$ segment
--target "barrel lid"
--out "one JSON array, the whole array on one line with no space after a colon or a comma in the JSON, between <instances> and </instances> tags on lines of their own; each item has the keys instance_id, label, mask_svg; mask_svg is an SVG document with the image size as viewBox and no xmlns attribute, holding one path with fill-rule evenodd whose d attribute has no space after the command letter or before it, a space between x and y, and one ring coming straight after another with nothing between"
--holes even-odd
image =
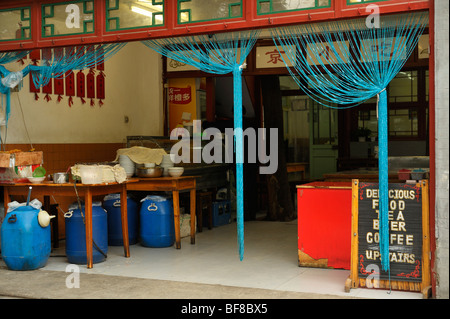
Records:
<instances>
[{"instance_id":1,"label":"barrel lid","mask_svg":"<svg viewBox=\"0 0 450 319\"><path fill-rule=\"evenodd\" d=\"M166 197L157 195L149 195L147 196L140 201L143 202L147 200L150 200L156 202L163 202L169 200Z\"/></svg>"},{"instance_id":2,"label":"barrel lid","mask_svg":"<svg viewBox=\"0 0 450 319\"><path fill-rule=\"evenodd\" d=\"M71 204L68 209L70 210L74 210L79 209L78 202L75 202ZM100 206L100 207L102 206L100 201L96 201L92 203L93 208L95 206ZM84 207L84 202L81 202L81 206L83 210Z\"/></svg>"},{"instance_id":3,"label":"barrel lid","mask_svg":"<svg viewBox=\"0 0 450 319\"><path fill-rule=\"evenodd\" d=\"M103 200L105 201L112 200L120 200L120 194L118 193L114 193L116 194L109 194L105 196ZM127 198L130 198L130 196L131 195L127 194Z\"/></svg>"},{"instance_id":4,"label":"barrel lid","mask_svg":"<svg viewBox=\"0 0 450 319\"><path fill-rule=\"evenodd\" d=\"M11 201L13 202L8 203L8 207L7 211L8 213L12 211L14 211L20 208L22 209L19 209L23 211L34 210L40 210L42 206L42 204L38 199L34 199L29 202L29 205L26 205L26 203L20 203L16 201Z\"/></svg>"}]
</instances>

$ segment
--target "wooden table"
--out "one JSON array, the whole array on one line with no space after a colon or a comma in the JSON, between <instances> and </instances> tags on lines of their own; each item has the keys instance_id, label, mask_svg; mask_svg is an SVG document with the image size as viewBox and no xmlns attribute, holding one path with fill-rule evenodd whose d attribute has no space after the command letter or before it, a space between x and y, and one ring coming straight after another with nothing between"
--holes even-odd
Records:
<instances>
[{"instance_id":1,"label":"wooden table","mask_svg":"<svg viewBox=\"0 0 450 319\"><path fill-rule=\"evenodd\" d=\"M286 164L287 168L287 173L301 172L302 174L302 179L306 178L305 177L305 174L306 166L309 164L304 162L299 162L297 163L288 163Z\"/></svg>"},{"instance_id":2,"label":"wooden table","mask_svg":"<svg viewBox=\"0 0 450 319\"><path fill-rule=\"evenodd\" d=\"M126 188L130 191L171 191L173 195L174 221L176 249L181 249L180 230L180 215L179 192L185 190L190 190L190 225L191 229L190 233L191 239L191 244L195 244L196 195L196 176L181 176L179 177L169 177L147 178L141 178L131 179L136 182L127 184Z\"/></svg>"},{"instance_id":3,"label":"wooden table","mask_svg":"<svg viewBox=\"0 0 450 319\"><path fill-rule=\"evenodd\" d=\"M129 246L127 208L127 186L131 181L123 183L94 184L92 185L77 183L75 188L74 183L55 184L52 182L45 182L37 184L28 183L12 184L2 184L4 191L4 197L5 213L7 210L7 203L10 202L10 195L28 195L30 185L32 187L31 194L31 198L39 196L44 196L44 209L47 210L50 203L50 196L67 196L76 197L77 193L80 198L84 197L85 209L86 248L87 258L87 268L93 268L93 247L92 224L92 196L105 195L113 193L120 193L121 199L121 213L124 254L126 258L130 257Z\"/></svg>"}]
</instances>

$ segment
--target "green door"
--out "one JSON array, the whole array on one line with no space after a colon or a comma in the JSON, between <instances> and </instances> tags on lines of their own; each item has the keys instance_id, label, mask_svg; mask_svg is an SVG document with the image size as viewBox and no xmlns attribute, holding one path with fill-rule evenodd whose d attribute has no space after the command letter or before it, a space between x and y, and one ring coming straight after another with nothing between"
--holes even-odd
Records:
<instances>
[{"instance_id":1,"label":"green door","mask_svg":"<svg viewBox=\"0 0 450 319\"><path fill-rule=\"evenodd\" d=\"M310 99L311 104L310 113L310 179L313 180L323 178L323 173L331 173L337 171L338 145L338 129L337 110L332 108L326 107Z\"/></svg>"}]
</instances>

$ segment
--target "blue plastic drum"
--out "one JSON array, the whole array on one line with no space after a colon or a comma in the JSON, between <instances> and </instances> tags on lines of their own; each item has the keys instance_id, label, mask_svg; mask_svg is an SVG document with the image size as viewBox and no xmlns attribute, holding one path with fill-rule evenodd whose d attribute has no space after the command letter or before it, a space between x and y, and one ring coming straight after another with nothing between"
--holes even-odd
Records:
<instances>
[{"instance_id":1,"label":"blue plastic drum","mask_svg":"<svg viewBox=\"0 0 450 319\"><path fill-rule=\"evenodd\" d=\"M140 201L142 202L140 213L140 236L142 245L148 247L169 247L173 245L175 240L174 227L174 216L173 212L172 201L164 197L160 196L150 195Z\"/></svg>"},{"instance_id":2,"label":"blue plastic drum","mask_svg":"<svg viewBox=\"0 0 450 319\"><path fill-rule=\"evenodd\" d=\"M66 247L66 253L69 263L78 264L86 264L87 262L85 223L84 221L85 211L84 203L82 203L82 208L83 216L82 216L78 207L78 203L74 203L69 206L69 211L64 215L65 219ZM94 202L92 205L92 233L94 243L93 246L93 263L98 263L105 260L108 249L108 236L107 213L101 206L101 202Z\"/></svg>"},{"instance_id":3,"label":"blue plastic drum","mask_svg":"<svg viewBox=\"0 0 450 319\"><path fill-rule=\"evenodd\" d=\"M38 221L38 215L41 210L28 206L19 206L14 210L7 213L1 227L1 251L2 257L5 263L10 270L34 270L45 266L50 255L51 249L51 237L50 226L42 227Z\"/></svg>"},{"instance_id":4,"label":"blue plastic drum","mask_svg":"<svg viewBox=\"0 0 450 319\"><path fill-rule=\"evenodd\" d=\"M107 210L108 233L108 244L112 246L122 246L123 244L121 210L120 194L110 194L105 196L103 202L103 208ZM138 235L138 223L139 213L138 206L135 200L127 196L127 208L128 226L129 244L132 245L137 243Z\"/></svg>"}]
</instances>

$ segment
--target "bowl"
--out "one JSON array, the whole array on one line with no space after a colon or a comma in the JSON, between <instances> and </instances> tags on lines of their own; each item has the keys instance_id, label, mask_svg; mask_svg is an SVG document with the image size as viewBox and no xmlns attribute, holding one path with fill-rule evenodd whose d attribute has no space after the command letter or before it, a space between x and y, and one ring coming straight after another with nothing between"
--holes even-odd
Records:
<instances>
[{"instance_id":1,"label":"bowl","mask_svg":"<svg viewBox=\"0 0 450 319\"><path fill-rule=\"evenodd\" d=\"M168 170L168 174L172 177L178 177L182 175L184 171L184 168L182 167L169 167Z\"/></svg>"},{"instance_id":2,"label":"bowl","mask_svg":"<svg viewBox=\"0 0 450 319\"><path fill-rule=\"evenodd\" d=\"M163 172L163 168L159 167L150 168L140 167L138 168L137 169L137 173L138 177L143 177L154 178L159 177L161 176Z\"/></svg>"},{"instance_id":3,"label":"bowl","mask_svg":"<svg viewBox=\"0 0 450 319\"><path fill-rule=\"evenodd\" d=\"M44 181L45 180L45 176L41 176L43 177L27 177L28 180L32 183L40 183Z\"/></svg>"}]
</instances>

